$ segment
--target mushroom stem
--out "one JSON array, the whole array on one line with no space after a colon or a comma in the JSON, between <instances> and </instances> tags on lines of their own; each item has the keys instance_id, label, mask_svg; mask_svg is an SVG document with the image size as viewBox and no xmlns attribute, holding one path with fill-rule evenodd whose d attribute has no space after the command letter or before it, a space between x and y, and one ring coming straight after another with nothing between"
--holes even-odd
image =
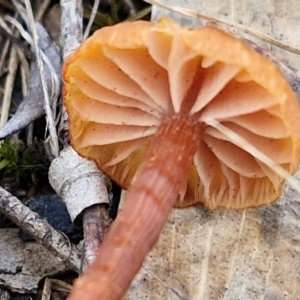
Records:
<instances>
[{"instance_id":1,"label":"mushroom stem","mask_svg":"<svg viewBox=\"0 0 300 300\"><path fill-rule=\"evenodd\" d=\"M135 178L133 185L128 191L123 208L109 231L107 236L100 248L96 259L86 273L76 281L69 300L94 300L98 299L105 300L121 299L127 290L133 278L140 268L147 254L155 244L160 234L172 208L177 200L179 190L187 176L190 167L198 144L200 131L199 125L189 117L178 116L166 117L159 127L154 137Z\"/></svg>"}]
</instances>

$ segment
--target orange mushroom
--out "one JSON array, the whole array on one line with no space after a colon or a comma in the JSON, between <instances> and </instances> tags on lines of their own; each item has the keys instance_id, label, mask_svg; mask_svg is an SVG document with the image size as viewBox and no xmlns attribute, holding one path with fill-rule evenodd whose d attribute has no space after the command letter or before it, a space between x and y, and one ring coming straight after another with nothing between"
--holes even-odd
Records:
<instances>
[{"instance_id":1,"label":"orange mushroom","mask_svg":"<svg viewBox=\"0 0 300 300\"><path fill-rule=\"evenodd\" d=\"M272 63L238 40L216 28L206 27L193 30L185 29L169 19L163 19L156 23L141 21L120 24L99 30L80 47L66 62L63 72L64 82L64 100L69 115L71 143L78 153L97 162L99 168L128 191L124 206L99 249L99 255L86 274L76 281L70 299L120 299L126 291L148 252L156 242L172 207L183 207L199 202L211 209L222 207L236 209L255 207L273 202L279 197L285 180L280 174L292 174L296 171L300 158L300 114L296 97L286 80ZM261 157L267 157L272 163L265 163ZM282 170L279 175L272 164Z\"/></svg>"}]
</instances>

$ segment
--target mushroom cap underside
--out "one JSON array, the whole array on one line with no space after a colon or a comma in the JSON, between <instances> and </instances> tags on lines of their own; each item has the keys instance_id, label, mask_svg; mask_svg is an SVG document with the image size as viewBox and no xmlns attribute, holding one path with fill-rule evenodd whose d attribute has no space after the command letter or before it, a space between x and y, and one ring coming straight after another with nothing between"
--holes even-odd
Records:
<instances>
[{"instance_id":1,"label":"mushroom cap underside","mask_svg":"<svg viewBox=\"0 0 300 300\"><path fill-rule=\"evenodd\" d=\"M211 120L242 138L290 174L294 173L299 165L300 155L300 114L297 99L291 88L275 65L239 40L213 27L204 27L193 30L182 28L176 23L168 19L163 19L155 23L141 21L120 24L98 30L88 39L67 60L63 68L64 88L64 100L69 116L71 142L76 151L83 156L94 160L102 171L126 189L130 186L154 134L162 119L166 116L183 113L197 119L201 130L200 141L186 180L181 187L176 206L183 207L199 202L212 209L219 207L238 209L263 205L273 202L279 197L285 180L266 164L245 147L241 146L217 127L212 126Z\"/></svg>"}]
</instances>

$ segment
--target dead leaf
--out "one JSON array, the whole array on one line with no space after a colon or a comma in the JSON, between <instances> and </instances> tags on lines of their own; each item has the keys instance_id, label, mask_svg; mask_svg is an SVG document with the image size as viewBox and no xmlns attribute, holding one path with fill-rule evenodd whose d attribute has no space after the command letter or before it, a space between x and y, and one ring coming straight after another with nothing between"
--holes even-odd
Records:
<instances>
[{"instance_id":1,"label":"dead leaf","mask_svg":"<svg viewBox=\"0 0 300 300\"><path fill-rule=\"evenodd\" d=\"M60 261L40 244L33 242L23 243L19 236L20 234L20 229L14 228L9 228L5 229L0 229L0 254L1 252L0 261L0 285L14 292L25 293L33 293L37 290L39 281L45 277L56 274L63 271L68 270L64 262Z\"/></svg>"},{"instance_id":2,"label":"dead leaf","mask_svg":"<svg viewBox=\"0 0 300 300\"><path fill-rule=\"evenodd\" d=\"M200 206L182 210L174 209L156 246L149 254L142 268L136 277L125 299L150 299L195 300L204 299L217 300L245 299L249 300L264 299L299 299L300 291L300 262L299 258L300 254L300 195L288 186L281 199L272 205L255 209L236 211L225 210L209 211ZM263 2L244 1L240 4L236 1L225 1L216 3L211 1L196 2L177 0L160 0L165 4L188 8L205 13L214 17L226 19L234 25L238 23L266 33L286 44L293 47L300 48L300 37L297 29L300 17L298 13L297 4L290 1L283 2L273 1ZM296 70L300 70L300 63L299 56L256 39L248 35L244 35L248 39L253 40L270 51L279 59ZM157 19L163 15L172 17L178 20L183 24L195 26L200 21L154 6L152 12L152 18ZM300 170L296 175L295 179L300 181Z\"/></svg>"}]
</instances>

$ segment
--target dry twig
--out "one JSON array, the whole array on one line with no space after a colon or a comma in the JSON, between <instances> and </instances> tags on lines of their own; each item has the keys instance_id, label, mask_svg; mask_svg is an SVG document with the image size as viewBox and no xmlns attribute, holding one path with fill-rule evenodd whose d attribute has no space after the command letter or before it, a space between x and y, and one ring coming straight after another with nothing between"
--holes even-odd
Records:
<instances>
[{"instance_id":1,"label":"dry twig","mask_svg":"<svg viewBox=\"0 0 300 300\"><path fill-rule=\"evenodd\" d=\"M67 138L65 138L65 149L61 152L61 156L54 160L50 168L49 179L56 192L61 195L66 204L73 221L83 212L84 224L88 224L93 223L93 229L96 228L98 233L94 235L94 230L89 226L84 226L83 231L88 238L85 242L85 249L92 249L96 251L95 246L99 244L103 239L103 234L107 229L107 220L111 220L108 215L107 206L110 202L108 195L109 186L107 178L98 169L94 163L86 159L81 158L71 147L66 147ZM63 0L61 3L61 25L63 52L64 59L79 46L82 40L82 10L81 1L67 1ZM62 107L62 127L65 134L68 130L67 115L64 107ZM99 209L104 220L99 219ZM60 169L63 161L64 170ZM89 214L84 216L87 209ZM80 176L77 175L80 170L85 172L80 172ZM83 190L85 197L81 197ZM102 208L96 205L102 205L105 204ZM91 237L97 238L96 240L89 238ZM94 257L90 253L88 257ZM88 191L84 189L88 187Z\"/></svg>"},{"instance_id":2,"label":"dry twig","mask_svg":"<svg viewBox=\"0 0 300 300\"><path fill-rule=\"evenodd\" d=\"M18 226L31 235L48 250L56 256L65 261L65 262L73 271L79 272L81 263L80 257L80 253L76 246L70 243L66 236L57 231L46 221L33 212L18 199L1 187L0 188L0 212L7 216L10 219Z\"/></svg>"}]
</instances>

